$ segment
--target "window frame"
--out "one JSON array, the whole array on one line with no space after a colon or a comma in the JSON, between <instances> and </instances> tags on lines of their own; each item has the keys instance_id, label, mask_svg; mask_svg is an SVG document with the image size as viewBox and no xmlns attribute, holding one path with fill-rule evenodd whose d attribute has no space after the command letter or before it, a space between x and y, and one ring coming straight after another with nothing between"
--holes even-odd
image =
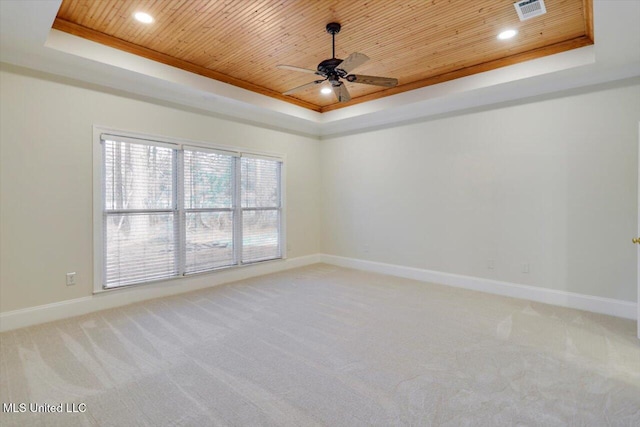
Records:
<instances>
[{"instance_id":1,"label":"window frame","mask_svg":"<svg viewBox=\"0 0 640 427\"><path fill-rule=\"evenodd\" d=\"M221 270L241 268L263 263L286 261L286 191L284 184L286 180L286 154L261 151L203 141L196 141L183 138L177 138L147 134L94 125L93 132L93 294L100 293L138 286L167 282L200 275L213 274ZM178 222L184 222L182 217L187 211L184 207L184 191L183 150L188 149L217 152L227 155L233 155L236 161L233 193L234 243L234 252L235 264L215 268L210 270L185 273L184 269L185 245L185 231L180 228L176 230L178 251L178 272L176 276L112 287L104 287L106 231L104 224L105 211L104 196L106 183L105 178L106 174L102 138L103 134L111 135L125 142L129 139L139 143L147 141L151 145L168 147L176 150L175 155L174 197L178 203L175 207ZM240 171L240 159L244 157L261 158L280 162L279 187L280 197L279 216L279 235L280 257L272 259L262 260L247 263L242 261L242 203L240 197L241 180Z\"/></svg>"}]
</instances>

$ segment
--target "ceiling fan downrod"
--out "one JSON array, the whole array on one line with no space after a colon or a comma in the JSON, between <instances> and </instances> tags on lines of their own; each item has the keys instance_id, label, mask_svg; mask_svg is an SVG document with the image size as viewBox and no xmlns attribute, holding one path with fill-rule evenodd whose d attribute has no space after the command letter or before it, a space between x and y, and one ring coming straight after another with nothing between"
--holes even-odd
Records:
<instances>
[{"instance_id":1,"label":"ceiling fan downrod","mask_svg":"<svg viewBox=\"0 0 640 427\"><path fill-rule=\"evenodd\" d=\"M332 59L336 58L335 53L335 35L340 32L341 26L339 23L333 22L326 25L326 31L330 34L332 35Z\"/></svg>"}]
</instances>

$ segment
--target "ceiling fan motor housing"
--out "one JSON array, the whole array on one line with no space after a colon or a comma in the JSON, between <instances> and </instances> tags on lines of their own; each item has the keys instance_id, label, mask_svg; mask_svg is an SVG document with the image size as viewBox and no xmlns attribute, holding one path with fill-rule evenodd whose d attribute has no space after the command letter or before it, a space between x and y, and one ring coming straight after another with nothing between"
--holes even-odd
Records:
<instances>
[{"instance_id":1,"label":"ceiling fan motor housing","mask_svg":"<svg viewBox=\"0 0 640 427\"><path fill-rule=\"evenodd\" d=\"M344 60L336 58L333 58L322 61L318 66L317 69L321 74L325 76L329 76L333 74L340 75L340 70L336 68ZM347 74L343 72L345 75Z\"/></svg>"}]
</instances>

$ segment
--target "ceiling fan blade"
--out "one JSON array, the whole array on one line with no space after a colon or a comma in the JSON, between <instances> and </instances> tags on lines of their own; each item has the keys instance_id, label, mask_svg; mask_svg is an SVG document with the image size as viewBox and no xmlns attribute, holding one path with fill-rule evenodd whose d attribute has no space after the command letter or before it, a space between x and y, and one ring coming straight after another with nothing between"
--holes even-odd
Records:
<instances>
[{"instance_id":1,"label":"ceiling fan blade","mask_svg":"<svg viewBox=\"0 0 640 427\"><path fill-rule=\"evenodd\" d=\"M342 82L340 85L336 86L332 86L332 88L339 102L346 102L350 100L351 98L349 93L346 87Z\"/></svg>"},{"instance_id":2,"label":"ceiling fan blade","mask_svg":"<svg viewBox=\"0 0 640 427\"><path fill-rule=\"evenodd\" d=\"M283 95L289 95L298 92L316 85L324 82L326 80L317 80L312 82L293 88L283 93Z\"/></svg>"},{"instance_id":3,"label":"ceiling fan blade","mask_svg":"<svg viewBox=\"0 0 640 427\"><path fill-rule=\"evenodd\" d=\"M380 77L376 76L360 75L350 75L346 77L347 81L356 83L372 85L388 87L393 87L398 84L398 80L394 78Z\"/></svg>"},{"instance_id":4,"label":"ceiling fan blade","mask_svg":"<svg viewBox=\"0 0 640 427\"><path fill-rule=\"evenodd\" d=\"M361 53L355 52L350 55L335 68L337 68L349 73L353 70L359 66L363 64L371 58Z\"/></svg>"},{"instance_id":5,"label":"ceiling fan blade","mask_svg":"<svg viewBox=\"0 0 640 427\"><path fill-rule=\"evenodd\" d=\"M315 70L313 70L299 67L287 65L276 65L276 68L281 69L302 72L311 74L315 74L318 72Z\"/></svg>"}]
</instances>

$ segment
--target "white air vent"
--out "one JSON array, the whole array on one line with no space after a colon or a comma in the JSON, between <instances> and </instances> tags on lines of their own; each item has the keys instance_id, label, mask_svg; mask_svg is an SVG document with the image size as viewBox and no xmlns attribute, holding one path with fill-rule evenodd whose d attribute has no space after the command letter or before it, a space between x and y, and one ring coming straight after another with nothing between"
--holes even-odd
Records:
<instances>
[{"instance_id":1,"label":"white air vent","mask_svg":"<svg viewBox=\"0 0 640 427\"><path fill-rule=\"evenodd\" d=\"M538 16L542 15L546 13L546 8L544 4L543 0L523 0L515 3L514 2L514 6L521 21L522 21Z\"/></svg>"}]
</instances>

